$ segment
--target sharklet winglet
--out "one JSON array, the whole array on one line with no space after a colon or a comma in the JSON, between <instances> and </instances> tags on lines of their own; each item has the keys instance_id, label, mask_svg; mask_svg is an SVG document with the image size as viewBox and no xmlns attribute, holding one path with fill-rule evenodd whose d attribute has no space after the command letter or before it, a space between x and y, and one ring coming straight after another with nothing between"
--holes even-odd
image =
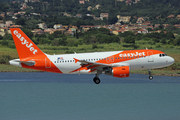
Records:
<instances>
[{"instance_id":1,"label":"sharklet winglet","mask_svg":"<svg viewBox=\"0 0 180 120\"><path fill-rule=\"evenodd\" d=\"M79 60L75 58L72 58L76 61L75 62L76 64Z\"/></svg>"}]
</instances>

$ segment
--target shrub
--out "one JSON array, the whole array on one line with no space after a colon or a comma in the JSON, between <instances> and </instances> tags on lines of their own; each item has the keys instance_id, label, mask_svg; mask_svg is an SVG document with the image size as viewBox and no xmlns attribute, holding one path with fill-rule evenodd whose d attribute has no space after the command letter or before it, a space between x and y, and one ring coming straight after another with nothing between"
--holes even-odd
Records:
<instances>
[{"instance_id":1,"label":"shrub","mask_svg":"<svg viewBox=\"0 0 180 120\"><path fill-rule=\"evenodd\" d=\"M11 58L10 55L1 55L0 58L0 63L3 64L7 64Z\"/></svg>"},{"instance_id":2,"label":"shrub","mask_svg":"<svg viewBox=\"0 0 180 120\"><path fill-rule=\"evenodd\" d=\"M166 44L166 39L164 38L162 39L161 40L160 42L163 44Z\"/></svg>"},{"instance_id":3,"label":"shrub","mask_svg":"<svg viewBox=\"0 0 180 120\"><path fill-rule=\"evenodd\" d=\"M94 49L99 47L95 44L93 44L92 48Z\"/></svg>"},{"instance_id":4,"label":"shrub","mask_svg":"<svg viewBox=\"0 0 180 120\"><path fill-rule=\"evenodd\" d=\"M158 44L157 46L156 44L156 48L160 48L162 46Z\"/></svg>"},{"instance_id":5,"label":"shrub","mask_svg":"<svg viewBox=\"0 0 180 120\"><path fill-rule=\"evenodd\" d=\"M1 42L2 47L3 46L8 46L8 41L4 40Z\"/></svg>"}]
</instances>

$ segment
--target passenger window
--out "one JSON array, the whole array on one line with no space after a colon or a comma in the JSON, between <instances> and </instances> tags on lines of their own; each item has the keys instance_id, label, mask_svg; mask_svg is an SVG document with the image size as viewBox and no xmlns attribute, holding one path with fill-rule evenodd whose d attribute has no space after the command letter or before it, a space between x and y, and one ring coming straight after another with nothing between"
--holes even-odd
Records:
<instances>
[{"instance_id":1,"label":"passenger window","mask_svg":"<svg viewBox=\"0 0 180 120\"><path fill-rule=\"evenodd\" d=\"M53 62L56 63L56 61Z\"/></svg>"}]
</instances>

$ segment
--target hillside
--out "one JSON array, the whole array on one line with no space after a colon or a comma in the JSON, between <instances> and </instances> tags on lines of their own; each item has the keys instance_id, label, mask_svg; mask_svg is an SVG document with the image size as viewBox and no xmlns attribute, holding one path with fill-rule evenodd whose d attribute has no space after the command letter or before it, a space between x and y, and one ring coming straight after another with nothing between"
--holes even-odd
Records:
<instances>
[{"instance_id":1,"label":"hillside","mask_svg":"<svg viewBox=\"0 0 180 120\"><path fill-rule=\"evenodd\" d=\"M73 24L78 20L72 21L68 20L68 18L64 18L64 12L70 15L71 16L75 16L78 14L82 14L83 16L82 19L81 24L91 25L98 24L114 24L117 20L117 15L131 16L131 22L134 22L136 18L141 17L149 17L149 20L153 22L151 23L162 24L169 23L174 25L180 23L180 21L176 19L167 19L168 16L172 14L176 17L180 12L180 1L176 0L160 0L162 1L154 0L140 0L142 1L137 0L139 2L135 2L136 0L116 0L118 1L112 0L80 0L85 2L81 2L78 0L45 0L35 0L40 2L27 2L26 5L26 9L21 9L25 11L27 16L31 13L38 13L43 14L47 17L41 17L41 20L47 22L56 23L60 22L63 24L70 24L68 23ZM14 3L9 2L11 1L5 2L1 2L4 0L1 0L0 7L0 12L5 12L9 11L17 12L20 7L22 7L22 3L21 6L18 2ZM109 14L109 18L102 21L93 20L93 18L91 17L99 17L101 13L107 13ZM91 16L87 17L83 15L90 14ZM37 16L36 19L40 19ZM48 26L53 26L49 23L50 25ZM1 16L0 19L2 19Z\"/></svg>"}]
</instances>

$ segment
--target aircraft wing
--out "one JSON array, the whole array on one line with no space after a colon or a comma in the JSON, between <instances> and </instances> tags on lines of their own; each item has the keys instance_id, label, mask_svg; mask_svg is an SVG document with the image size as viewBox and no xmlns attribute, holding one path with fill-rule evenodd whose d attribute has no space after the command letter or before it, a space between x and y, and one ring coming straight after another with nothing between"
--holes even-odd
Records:
<instances>
[{"instance_id":1,"label":"aircraft wing","mask_svg":"<svg viewBox=\"0 0 180 120\"><path fill-rule=\"evenodd\" d=\"M74 70L76 71L71 71L73 72L85 69L88 70L89 68L91 73L92 72L98 69L103 70L103 68L110 67L125 66L125 65L128 66L130 65L126 63L116 64L117 63L113 64L108 64L93 62L83 60L79 60L75 58L74 57L75 63L80 62L81 64L81 68Z\"/></svg>"}]
</instances>

